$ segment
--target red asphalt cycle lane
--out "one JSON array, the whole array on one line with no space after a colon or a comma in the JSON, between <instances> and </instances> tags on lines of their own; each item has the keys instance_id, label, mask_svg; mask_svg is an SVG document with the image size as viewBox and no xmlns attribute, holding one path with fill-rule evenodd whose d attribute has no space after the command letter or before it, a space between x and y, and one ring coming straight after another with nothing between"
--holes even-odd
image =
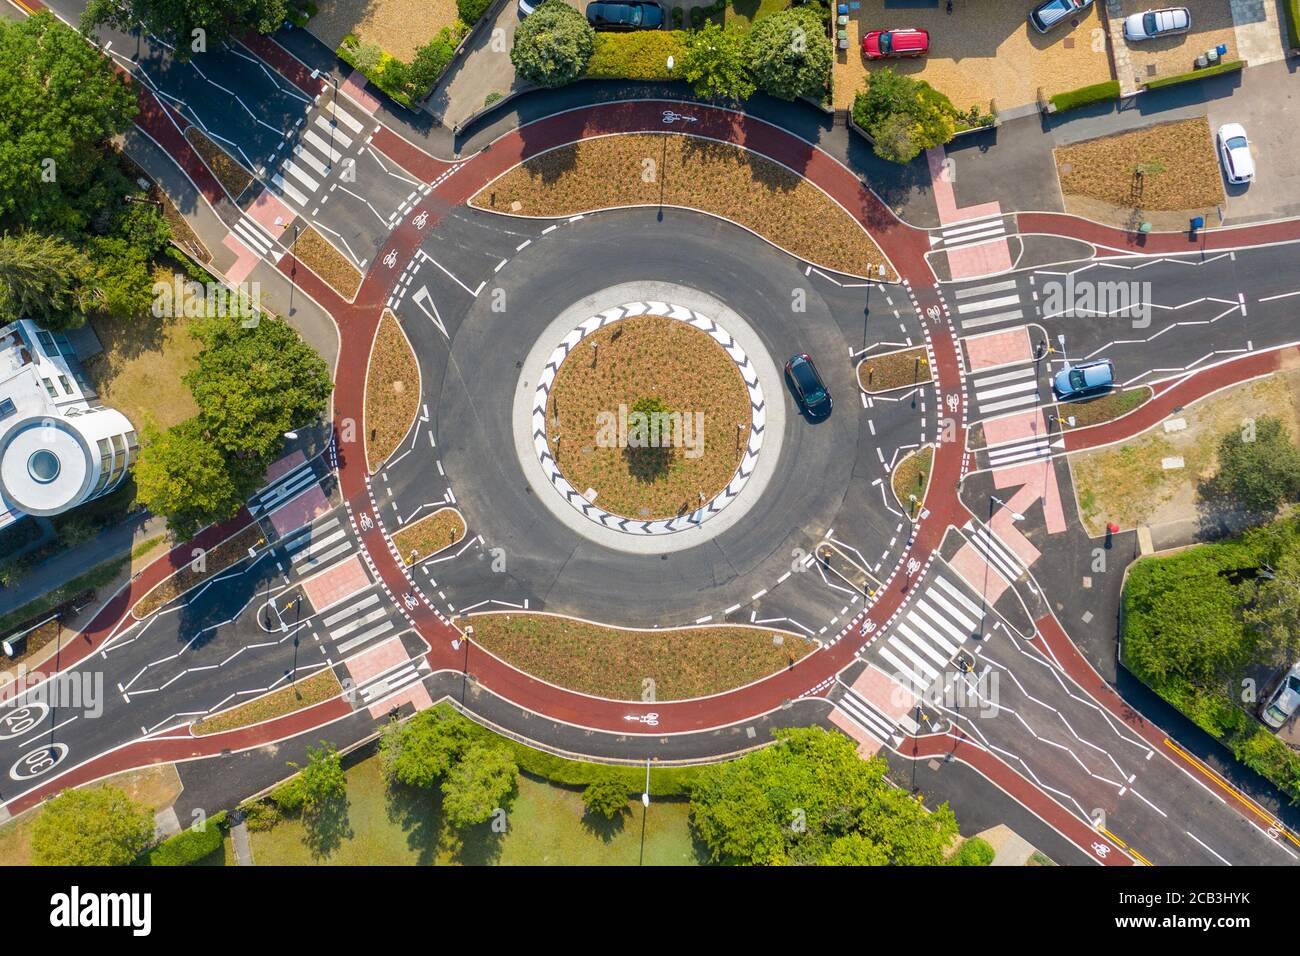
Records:
<instances>
[{"instance_id":1,"label":"red asphalt cycle lane","mask_svg":"<svg viewBox=\"0 0 1300 956\"><path fill-rule=\"evenodd\" d=\"M1023 234L1041 234L1078 239L1096 246L1100 256L1123 254L1158 255L1227 250L1246 246L1288 242L1300 240L1300 218L1263 223L1200 230L1193 240L1186 232L1155 232L1144 235L1063 213L1035 213L1016 213L1017 230Z\"/></svg>"}]
</instances>

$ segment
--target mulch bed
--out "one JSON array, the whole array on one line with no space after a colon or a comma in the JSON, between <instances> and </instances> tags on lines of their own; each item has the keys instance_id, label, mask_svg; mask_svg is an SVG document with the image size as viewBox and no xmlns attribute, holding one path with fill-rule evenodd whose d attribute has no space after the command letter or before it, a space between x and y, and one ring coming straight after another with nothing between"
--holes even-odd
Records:
<instances>
[{"instance_id":1,"label":"mulch bed","mask_svg":"<svg viewBox=\"0 0 1300 956\"><path fill-rule=\"evenodd\" d=\"M921 510L926 494L933 461L934 448L928 446L911 453L897 464L891 476L891 484L895 497L908 515L913 516ZM917 502L914 511L909 496L915 494Z\"/></svg>"},{"instance_id":2,"label":"mulch bed","mask_svg":"<svg viewBox=\"0 0 1300 956\"><path fill-rule=\"evenodd\" d=\"M400 553L405 564L409 566L437 553L461 541L467 532L463 517L454 508L443 508L401 528L392 535L393 543Z\"/></svg>"},{"instance_id":3,"label":"mulch bed","mask_svg":"<svg viewBox=\"0 0 1300 956\"><path fill-rule=\"evenodd\" d=\"M1076 195L1124 207L1148 210L1194 210L1224 202L1224 186L1208 122L1204 117L1171 122L1057 148L1054 153L1062 191L1067 198ZM1143 172L1139 180L1134 175L1140 168ZM1140 191L1134 187L1140 180Z\"/></svg>"},{"instance_id":4,"label":"mulch bed","mask_svg":"<svg viewBox=\"0 0 1300 956\"><path fill-rule=\"evenodd\" d=\"M750 683L792 665L817 647L813 641L792 633L752 627L713 626L668 630L623 630L563 617L539 614L495 613L472 616L475 641L496 655L536 677L573 690L619 700L643 700L646 679L654 681L654 701L677 700L717 693ZM774 643L773 635L780 635L781 644Z\"/></svg>"},{"instance_id":5,"label":"mulch bed","mask_svg":"<svg viewBox=\"0 0 1300 956\"><path fill-rule=\"evenodd\" d=\"M186 130L184 135L232 198L237 199L255 178L244 166L196 127L191 126Z\"/></svg>"},{"instance_id":6,"label":"mulch bed","mask_svg":"<svg viewBox=\"0 0 1300 956\"><path fill-rule=\"evenodd\" d=\"M586 338L562 364L552 387L548 418L548 441L563 474L580 493L595 489L597 506L617 515L647 520L665 518L699 508L701 491L710 501L733 479L748 440L752 415L747 391L735 363L710 336L678 320L655 316L633 316L612 324ZM704 431L703 454L688 458L688 448L637 449L601 446L601 415L619 415L621 405L627 406L629 416L636 400L657 397L667 409L685 417L703 413ZM664 457L652 462L655 451Z\"/></svg>"},{"instance_id":7,"label":"mulch bed","mask_svg":"<svg viewBox=\"0 0 1300 956\"><path fill-rule=\"evenodd\" d=\"M591 139L547 152L502 175L471 200L471 205L496 211L544 218L567 216L611 207L672 205L696 209L724 217L745 226L803 260L839 272L863 276L885 261L882 253L856 220L815 186L776 163L732 145L678 134L624 134Z\"/></svg>"},{"instance_id":8,"label":"mulch bed","mask_svg":"<svg viewBox=\"0 0 1300 956\"><path fill-rule=\"evenodd\" d=\"M857 372L860 388L870 393L880 393L931 381L932 373L924 345L913 348L866 357L858 365Z\"/></svg>"},{"instance_id":9,"label":"mulch bed","mask_svg":"<svg viewBox=\"0 0 1300 956\"><path fill-rule=\"evenodd\" d=\"M248 549L261 546L265 541L258 523L253 522L231 537L206 552L203 570L196 571L188 563L171 576L160 582L134 605L132 612L137 619L143 619L185 592L248 557Z\"/></svg>"},{"instance_id":10,"label":"mulch bed","mask_svg":"<svg viewBox=\"0 0 1300 956\"><path fill-rule=\"evenodd\" d=\"M1058 405L1056 411L1065 427L1079 428L1111 421L1118 418L1139 407L1150 398L1150 389L1144 386L1119 392L1114 392L1084 401L1064 403ZM1071 426L1065 420L1072 416L1076 422Z\"/></svg>"},{"instance_id":11,"label":"mulch bed","mask_svg":"<svg viewBox=\"0 0 1300 956\"><path fill-rule=\"evenodd\" d=\"M343 690L331 667L327 667L310 676L299 680L296 684L288 686L256 699L221 712L216 715L196 721L190 728L195 736L203 736L249 726L303 709L337 696Z\"/></svg>"},{"instance_id":12,"label":"mulch bed","mask_svg":"<svg viewBox=\"0 0 1300 956\"><path fill-rule=\"evenodd\" d=\"M399 447L418 415L420 403L420 375L418 362L394 314L386 308L382 315L372 350L366 382L364 410L365 445L369 473L374 474Z\"/></svg>"},{"instance_id":13,"label":"mulch bed","mask_svg":"<svg viewBox=\"0 0 1300 956\"><path fill-rule=\"evenodd\" d=\"M314 229L309 226L301 230L291 248L291 254L301 263L310 269L346 300L350 301L354 298L363 278L361 272L354 267L348 259Z\"/></svg>"}]
</instances>

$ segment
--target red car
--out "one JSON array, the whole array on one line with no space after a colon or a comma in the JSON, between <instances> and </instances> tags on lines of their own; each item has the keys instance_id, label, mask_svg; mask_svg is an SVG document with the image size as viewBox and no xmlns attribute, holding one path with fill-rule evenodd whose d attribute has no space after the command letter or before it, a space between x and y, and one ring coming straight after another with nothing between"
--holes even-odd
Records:
<instances>
[{"instance_id":1,"label":"red car","mask_svg":"<svg viewBox=\"0 0 1300 956\"><path fill-rule=\"evenodd\" d=\"M883 31L871 31L863 37L861 47L863 56L869 59L915 57L925 55L929 49L929 35L927 30L906 28Z\"/></svg>"}]
</instances>

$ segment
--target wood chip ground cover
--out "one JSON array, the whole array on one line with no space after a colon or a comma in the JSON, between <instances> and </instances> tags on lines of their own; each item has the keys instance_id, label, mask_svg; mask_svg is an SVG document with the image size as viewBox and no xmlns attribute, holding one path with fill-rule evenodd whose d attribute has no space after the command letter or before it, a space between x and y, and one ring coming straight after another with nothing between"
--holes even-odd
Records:
<instances>
[{"instance_id":1,"label":"wood chip ground cover","mask_svg":"<svg viewBox=\"0 0 1300 956\"><path fill-rule=\"evenodd\" d=\"M533 217L560 217L612 207L660 204L693 208L738 222L801 259L833 270L861 276L886 260L857 221L819 189L777 163L734 146L676 134L626 134L591 139L547 152L502 175L471 200L472 206ZM648 169L654 172L649 179L642 174Z\"/></svg>"},{"instance_id":2,"label":"wood chip ground cover","mask_svg":"<svg viewBox=\"0 0 1300 956\"><path fill-rule=\"evenodd\" d=\"M196 127L190 127L185 131L185 136L232 198L238 198L241 194L253 181L253 175L237 161Z\"/></svg>"},{"instance_id":3,"label":"wood chip ground cover","mask_svg":"<svg viewBox=\"0 0 1300 956\"><path fill-rule=\"evenodd\" d=\"M932 373L924 345L914 348L867 357L860 362L857 369L859 384L867 392L878 393L931 381Z\"/></svg>"},{"instance_id":4,"label":"wood chip ground cover","mask_svg":"<svg viewBox=\"0 0 1300 956\"><path fill-rule=\"evenodd\" d=\"M580 493L595 489L597 505L612 513L640 519L666 518L697 508L701 491L709 501L733 478L747 444L752 417L748 393L735 363L709 335L672 318L634 315L588 336L561 366L552 387L547 422L549 444L563 474ZM704 416L703 451L696 456L686 447L664 448L667 470L651 475L640 469L633 449L606 445L602 436L602 416L619 416L622 405L630 416L632 404L646 397L658 398L667 409L695 421Z\"/></svg>"},{"instance_id":5,"label":"wood chip ground cover","mask_svg":"<svg viewBox=\"0 0 1300 956\"><path fill-rule=\"evenodd\" d=\"M261 546L265 541L258 524L254 522L205 553L202 568L196 569L192 564L186 564L170 577L159 583L135 604L133 611L135 618L143 619L189 589L210 578L248 556L248 549Z\"/></svg>"},{"instance_id":6,"label":"wood chip ground cover","mask_svg":"<svg viewBox=\"0 0 1300 956\"><path fill-rule=\"evenodd\" d=\"M891 485L896 498L909 515L918 513L924 502L933 460L933 448L929 446L911 453L896 465L891 477ZM909 495L916 495L917 501L915 508L911 505Z\"/></svg>"},{"instance_id":7,"label":"wood chip ground cover","mask_svg":"<svg viewBox=\"0 0 1300 956\"><path fill-rule=\"evenodd\" d=\"M654 681L655 700L674 700L702 696L738 687L790 666L817 646L799 635L762 628L721 626L663 630L623 630L569 618L542 614L493 614L473 615L474 640L489 651L534 676L569 689L618 700L641 700L647 678Z\"/></svg>"},{"instance_id":8,"label":"wood chip ground cover","mask_svg":"<svg viewBox=\"0 0 1300 956\"><path fill-rule=\"evenodd\" d=\"M393 542L402 556L404 563L408 566L439 552L462 540L466 532L466 525L460 513L452 508L443 508L432 514L424 517L403 527L392 535Z\"/></svg>"},{"instance_id":9,"label":"wood chip ground cover","mask_svg":"<svg viewBox=\"0 0 1300 956\"><path fill-rule=\"evenodd\" d=\"M326 667L310 676L298 679L296 683L196 722L190 728L196 737L242 728L303 709L337 696L343 690L331 667Z\"/></svg>"},{"instance_id":10,"label":"wood chip ground cover","mask_svg":"<svg viewBox=\"0 0 1300 956\"><path fill-rule=\"evenodd\" d=\"M344 298L350 301L355 295L362 280L362 275L338 250L311 227L306 227L299 234L291 249L291 253L300 262L314 272Z\"/></svg>"},{"instance_id":11,"label":"wood chip ground cover","mask_svg":"<svg viewBox=\"0 0 1300 956\"><path fill-rule=\"evenodd\" d=\"M374 340L366 382L364 410L365 446L369 473L374 474L399 447L418 415L420 402L420 375L418 362L394 314L385 308Z\"/></svg>"}]
</instances>

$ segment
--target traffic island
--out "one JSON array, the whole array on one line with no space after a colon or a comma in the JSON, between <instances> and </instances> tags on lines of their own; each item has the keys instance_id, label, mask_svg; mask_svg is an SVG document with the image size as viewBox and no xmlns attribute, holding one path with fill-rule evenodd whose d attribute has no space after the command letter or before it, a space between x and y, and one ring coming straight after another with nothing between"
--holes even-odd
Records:
<instances>
[{"instance_id":1,"label":"traffic island","mask_svg":"<svg viewBox=\"0 0 1300 956\"><path fill-rule=\"evenodd\" d=\"M865 357L858 365L857 372L859 386L870 395L931 382L933 375L926 348L919 346L912 348Z\"/></svg>"},{"instance_id":2,"label":"traffic island","mask_svg":"<svg viewBox=\"0 0 1300 956\"><path fill-rule=\"evenodd\" d=\"M909 518L914 518L922 508L927 490L932 467L934 450L932 446L926 446L908 454L895 467L891 475L891 485L896 499L904 509Z\"/></svg>"},{"instance_id":3,"label":"traffic island","mask_svg":"<svg viewBox=\"0 0 1300 956\"><path fill-rule=\"evenodd\" d=\"M336 293L349 302L355 297L362 280L362 274L348 259L314 229L309 226L300 231L290 248L291 264L295 269L298 264L307 267L331 287Z\"/></svg>"},{"instance_id":4,"label":"traffic island","mask_svg":"<svg viewBox=\"0 0 1300 956\"><path fill-rule=\"evenodd\" d=\"M396 452L413 425L419 412L421 397L421 379L419 365L413 350L395 315L385 308L372 345L366 380L364 411L365 447L367 466L372 475Z\"/></svg>"},{"instance_id":5,"label":"traffic island","mask_svg":"<svg viewBox=\"0 0 1300 956\"><path fill-rule=\"evenodd\" d=\"M392 535L392 540L406 566L410 566L436 554L463 540L466 533L466 523L458 510L446 507L406 525Z\"/></svg>"}]
</instances>

